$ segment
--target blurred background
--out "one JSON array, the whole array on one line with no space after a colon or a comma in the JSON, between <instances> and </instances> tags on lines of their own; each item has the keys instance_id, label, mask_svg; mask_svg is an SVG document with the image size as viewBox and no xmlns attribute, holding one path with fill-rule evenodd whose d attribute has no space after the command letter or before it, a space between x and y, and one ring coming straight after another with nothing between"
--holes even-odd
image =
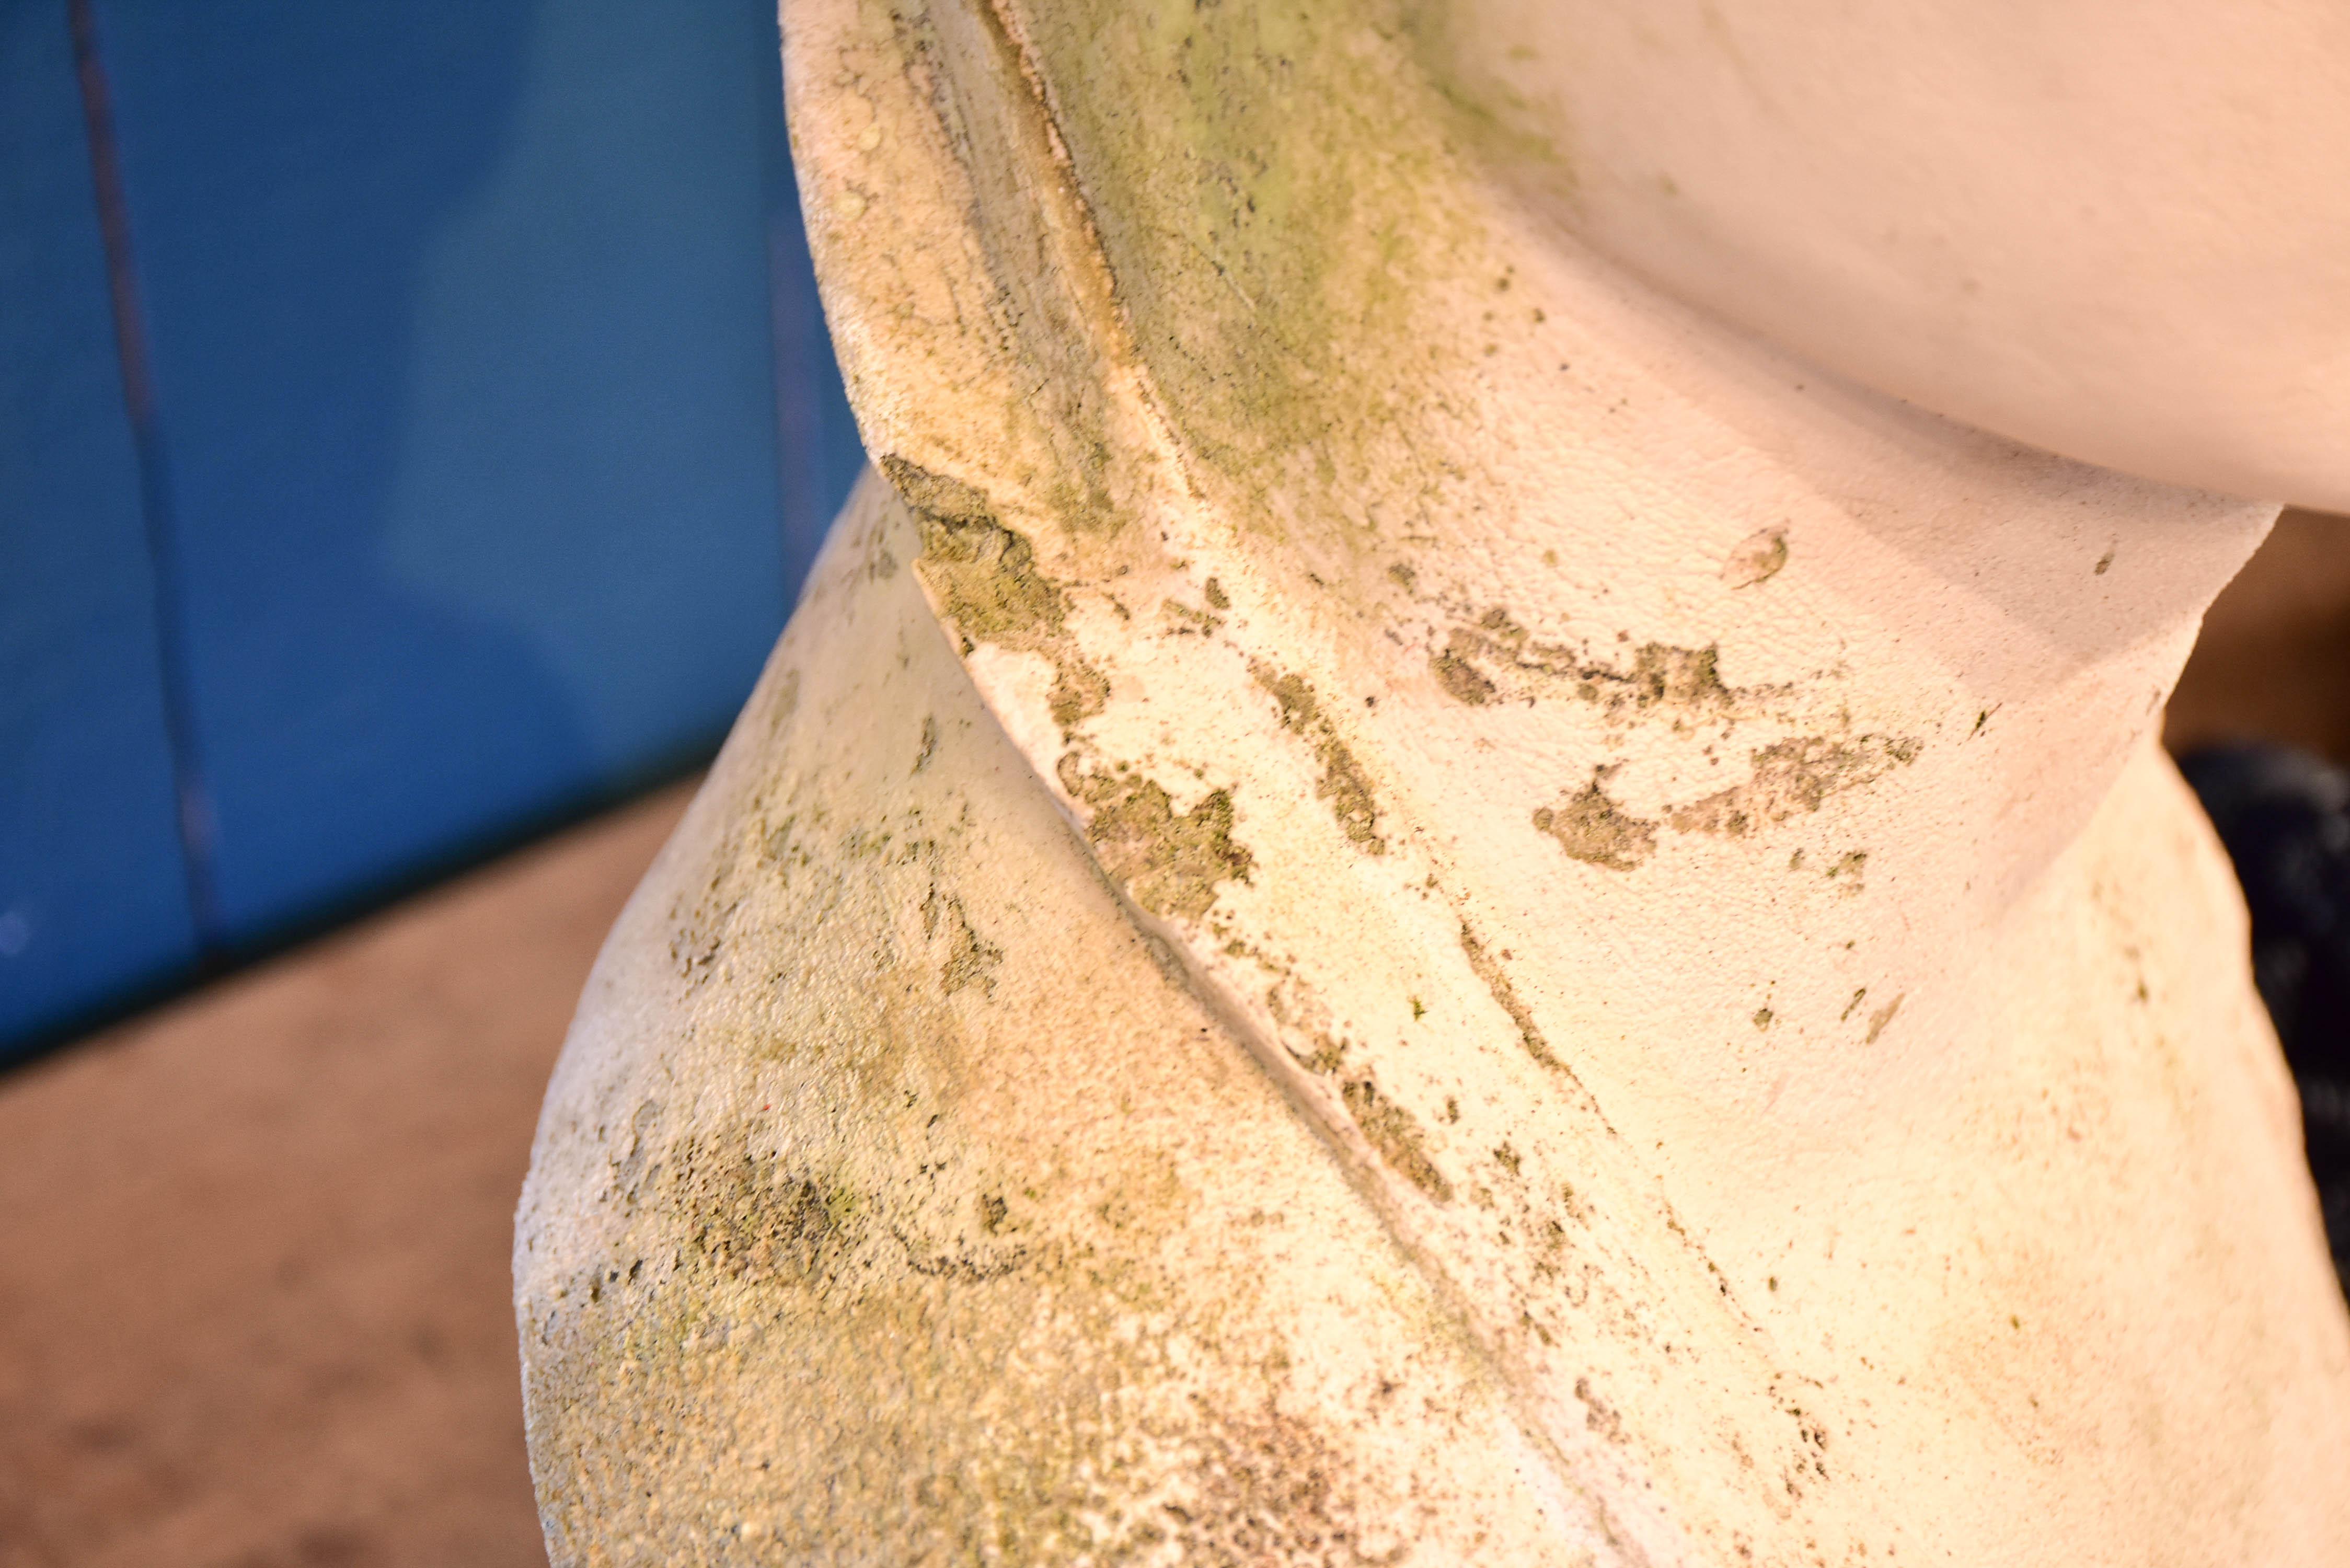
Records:
<instances>
[{"instance_id":1,"label":"blurred background","mask_svg":"<svg viewBox=\"0 0 2350 1568\"><path fill-rule=\"evenodd\" d=\"M525 1458L505 1272L511 1214L542 1089L594 950L750 688L861 457L823 331L790 179L772 0L0 0L0 1567L381 1568L543 1564ZM2256 968L2301 1079L2331 1226L2350 1223L2350 524L2293 512L2217 608L2171 710L2168 736L2235 853L2255 916Z\"/></svg>"},{"instance_id":2,"label":"blurred background","mask_svg":"<svg viewBox=\"0 0 2350 1568\"><path fill-rule=\"evenodd\" d=\"M813 296L782 130L775 7L764 0L0 0L0 1050L28 1051L101 1012L272 947L704 755L741 702L859 457Z\"/></svg>"}]
</instances>

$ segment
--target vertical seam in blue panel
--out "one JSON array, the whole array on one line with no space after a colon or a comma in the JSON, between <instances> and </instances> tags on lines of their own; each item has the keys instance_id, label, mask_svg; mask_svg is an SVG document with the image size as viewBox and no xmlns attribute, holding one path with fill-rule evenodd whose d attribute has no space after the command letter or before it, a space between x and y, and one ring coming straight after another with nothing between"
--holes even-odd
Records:
<instances>
[{"instance_id":1,"label":"vertical seam in blue panel","mask_svg":"<svg viewBox=\"0 0 2350 1568\"><path fill-rule=\"evenodd\" d=\"M137 457L145 535L151 558L163 715L175 785L178 832L187 895L201 964L210 968L221 960L224 946L217 895L213 819L195 722L182 586L165 459L138 292L108 82L99 47L93 0L68 0L68 20L90 154L125 403Z\"/></svg>"}]
</instances>

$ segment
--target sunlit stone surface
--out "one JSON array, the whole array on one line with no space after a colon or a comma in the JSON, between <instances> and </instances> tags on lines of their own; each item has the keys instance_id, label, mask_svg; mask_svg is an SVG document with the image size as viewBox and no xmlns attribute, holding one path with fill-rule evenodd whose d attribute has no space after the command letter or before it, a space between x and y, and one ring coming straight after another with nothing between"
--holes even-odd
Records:
<instances>
[{"instance_id":1,"label":"sunlit stone surface","mask_svg":"<svg viewBox=\"0 0 2350 1568\"><path fill-rule=\"evenodd\" d=\"M2326 1564L2350 1552L2350 1340L2299 1158L2293 1094L2245 973L2241 910L2211 835L2153 742L2162 701L2209 603L2276 509L2080 464L1891 400L1658 291L1661 284L1833 362L1838 296L1802 332L1690 282L1578 184L1575 90L1602 69L1512 8L883 5L796 0L785 16L792 126L820 278L876 472L859 489L710 783L609 940L550 1094L516 1241L517 1300L538 1487L556 1563ZM2022 372L1953 362L1947 398L1922 372L1877 383L1986 427L2065 445ZM2227 429L2147 472L2343 480L2318 442ZM1950 303L1888 265L1869 310L1950 332ZM2059 378L2108 349L2060 322L2033 348ZM1732 249L1794 245L1751 201L1719 220ZM1910 194L1964 239L1964 180ZM1565 108L1494 78L1533 60Z\"/></svg>"}]
</instances>

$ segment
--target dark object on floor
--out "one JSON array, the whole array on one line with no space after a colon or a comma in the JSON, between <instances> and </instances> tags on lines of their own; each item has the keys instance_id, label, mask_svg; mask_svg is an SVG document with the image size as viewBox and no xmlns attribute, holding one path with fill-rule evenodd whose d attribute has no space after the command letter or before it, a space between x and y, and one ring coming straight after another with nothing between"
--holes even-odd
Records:
<instances>
[{"instance_id":1,"label":"dark object on floor","mask_svg":"<svg viewBox=\"0 0 2350 1568\"><path fill-rule=\"evenodd\" d=\"M2284 746L2250 742L2199 749L2180 759L2180 769L2201 800L2233 862L2250 909L2254 976L2301 1093L2307 1152L2338 1274L2350 1282L2350 774L2311 754Z\"/></svg>"}]
</instances>

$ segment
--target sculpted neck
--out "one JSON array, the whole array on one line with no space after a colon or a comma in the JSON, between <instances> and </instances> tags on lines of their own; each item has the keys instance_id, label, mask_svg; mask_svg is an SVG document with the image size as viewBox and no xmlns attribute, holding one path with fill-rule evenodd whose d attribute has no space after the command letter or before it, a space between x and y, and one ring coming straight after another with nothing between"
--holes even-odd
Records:
<instances>
[{"instance_id":1,"label":"sculpted neck","mask_svg":"<svg viewBox=\"0 0 2350 1568\"><path fill-rule=\"evenodd\" d=\"M2015 447L1836 382L1645 290L1567 243L1499 227L1483 268L1430 290L1390 340L1341 348L1368 363L1430 343L1456 368L1419 382L1409 407L1327 376L1278 417L1315 435L1286 450L1217 441L1178 377L1155 376L1145 401L1162 470L1180 476L1103 543L1035 530L1067 608L1060 644L991 642L936 561L926 574L985 694L1130 896L1237 996L1269 996L1269 1032L1338 1041L1373 1030L1371 984L1333 971L1374 961L1350 906L1419 906L1513 1018L1617 1106L1669 1092L1761 1110L1796 1085L1846 1110L1868 1094L1850 1064L1928 1059L1965 1031L1980 960L2050 861L2079 833L2135 748L2149 744L2205 606L2262 536L2275 508L2147 483ZM1232 854L1182 898L1166 893L1161 854L1131 846L1125 778L1163 786L1178 829L1221 797ZM1419 1001L1408 959L1390 989ZM1328 971L1299 956L1305 942L1328 948Z\"/></svg>"},{"instance_id":2,"label":"sculpted neck","mask_svg":"<svg viewBox=\"0 0 2350 1568\"><path fill-rule=\"evenodd\" d=\"M1568 1006L1594 1031L1641 1017L1659 1034L1695 1040L1760 1031L1874 1041L1903 1009L1919 1022L2103 798L2132 749L2150 742L2204 608L2264 534L2275 508L2147 483L2013 446L1840 383L1646 290L1575 245L1492 214L1485 277L1450 279L1409 328L1418 341L1481 343L1433 395L1385 431L1330 398L1325 449L1357 452L1355 472L1296 464L1289 485L1250 494L1211 466L1193 474L1289 614L1313 625L1348 679L1348 716L1398 772L1401 810L1430 830L1543 972L1574 977Z\"/></svg>"},{"instance_id":3,"label":"sculpted neck","mask_svg":"<svg viewBox=\"0 0 2350 1568\"><path fill-rule=\"evenodd\" d=\"M1138 907L1238 998L1291 988L1285 1014L1368 1035L1440 981L1409 955L1468 931L1483 986L1543 1039L1661 1042L1700 1075L1729 1044L1929 1040L1978 953L2150 735L2203 608L2257 542L2275 509L2143 483L2014 447L1835 382L1659 296L1520 213L1458 149L1389 44L1357 28L1288 53L1297 81L1237 45L1215 67L1293 121L1278 139L1190 131L1181 84L1157 42L1045 16L1029 36L990 31L950 7L925 32L858 30L829 14L801 23L789 53L813 243L868 444L930 522L924 580L985 698ZM1392 942L1394 985L1340 978Z\"/></svg>"}]
</instances>

